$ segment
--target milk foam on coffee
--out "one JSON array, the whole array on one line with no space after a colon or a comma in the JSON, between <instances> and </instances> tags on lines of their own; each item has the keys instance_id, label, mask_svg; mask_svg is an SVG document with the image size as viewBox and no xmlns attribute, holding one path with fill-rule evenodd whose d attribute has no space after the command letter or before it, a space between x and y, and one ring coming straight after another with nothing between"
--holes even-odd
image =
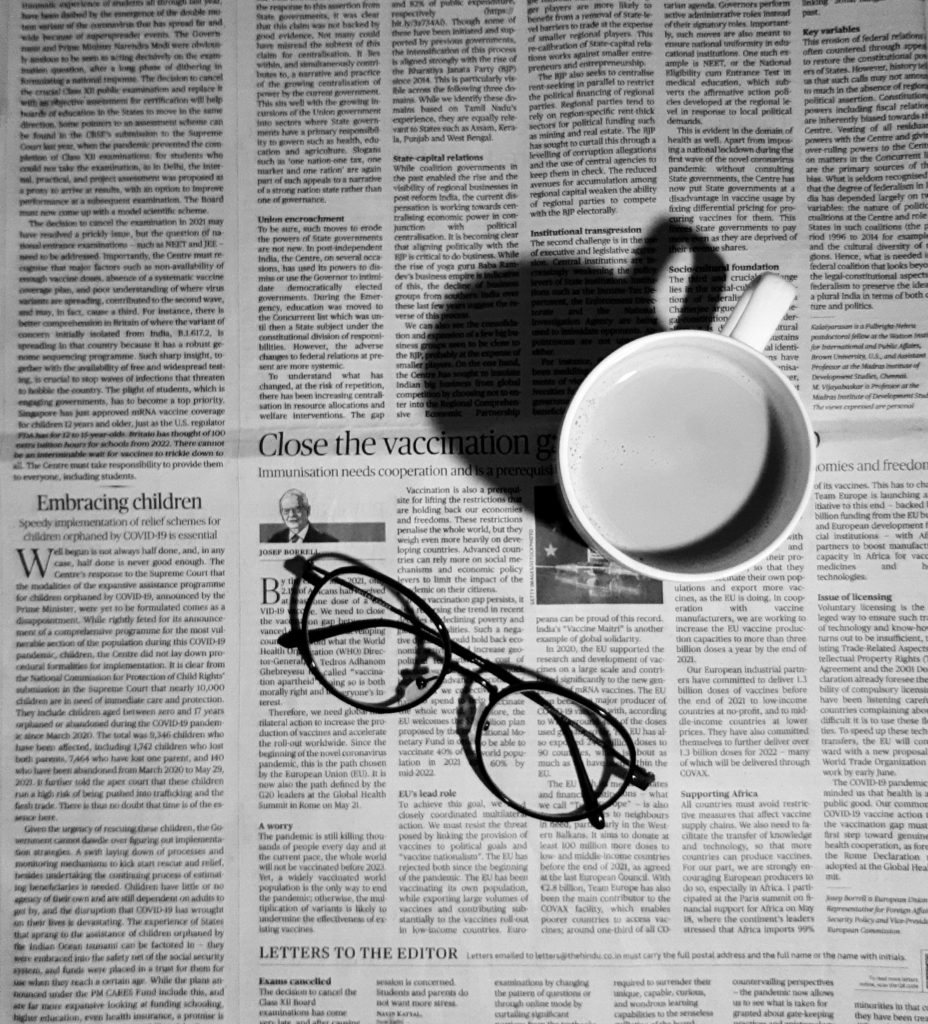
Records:
<instances>
[{"instance_id":1,"label":"milk foam on coffee","mask_svg":"<svg viewBox=\"0 0 928 1024\"><path fill-rule=\"evenodd\" d=\"M771 413L762 388L733 361L718 352L693 346L685 351L654 352L617 367L615 374L600 381L571 430L571 448L576 460L574 478L577 498L592 522L615 546L630 553L669 552L702 543L723 531L747 505L761 483L769 459L771 439Z\"/></svg>"}]
</instances>

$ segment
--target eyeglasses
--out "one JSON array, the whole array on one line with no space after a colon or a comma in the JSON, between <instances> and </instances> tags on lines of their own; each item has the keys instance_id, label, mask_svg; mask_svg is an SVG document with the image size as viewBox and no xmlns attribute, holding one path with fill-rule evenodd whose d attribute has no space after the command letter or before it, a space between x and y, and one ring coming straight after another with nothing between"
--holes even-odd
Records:
<instances>
[{"instance_id":1,"label":"eyeglasses","mask_svg":"<svg viewBox=\"0 0 928 1024\"><path fill-rule=\"evenodd\" d=\"M377 713L406 712L432 697L450 673L455 672L466 681L458 702L456 729L470 765L491 794L526 816L551 822L588 820L595 829L605 827L604 811L621 797L630 784L645 791L655 776L637 765L634 743L625 726L596 703L531 670L485 659L450 638L446 625L426 601L406 586L370 567L339 556L328 555L309 560L297 556L284 564L295 577L290 600L290 629L277 639L282 648L297 649L317 681L335 697L359 710ZM300 588L305 582L309 590L300 613Z\"/></svg>"}]
</instances>

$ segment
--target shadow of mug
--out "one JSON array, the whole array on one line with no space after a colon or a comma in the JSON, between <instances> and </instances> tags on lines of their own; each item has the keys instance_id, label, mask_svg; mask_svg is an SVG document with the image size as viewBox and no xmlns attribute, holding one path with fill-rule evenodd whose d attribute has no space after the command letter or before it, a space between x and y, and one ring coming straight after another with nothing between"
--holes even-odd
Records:
<instances>
[{"instance_id":1,"label":"shadow of mug","mask_svg":"<svg viewBox=\"0 0 928 1024\"><path fill-rule=\"evenodd\" d=\"M685 289L675 327L712 330L728 271L718 251L698 232L677 222L662 219L643 236L624 273L584 264L579 259L516 261L487 270L463 286L445 306L430 330L420 368L426 415L440 431L459 432L467 420L483 429L512 429L512 419L522 416L550 417L547 430L556 431L573 394L592 368L617 348L637 338L668 329L658 316L657 305L662 277L676 253L690 252ZM558 502L556 508L539 501L535 488L519 488L521 497L537 521L568 533L581 545ZM482 458L471 461L475 472L493 486L499 483L493 468Z\"/></svg>"},{"instance_id":2,"label":"shadow of mug","mask_svg":"<svg viewBox=\"0 0 928 1024\"><path fill-rule=\"evenodd\" d=\"M658 319L657 300L661 277L676 252L690 251L691 267L675 327L712 330L728 271L720 255L699 233L684 225L664 219L642 238L624 274L581 263L580 257L569 261L532 260L499 265L482 273L457 291L439 314L427 338L420 368L426 414L440 429L459 430L461 419L492 420L521 416L548 416L561 420L572 395L589 371L610 352L633 339L668 328Z\"/></svg>"}]
</instances>

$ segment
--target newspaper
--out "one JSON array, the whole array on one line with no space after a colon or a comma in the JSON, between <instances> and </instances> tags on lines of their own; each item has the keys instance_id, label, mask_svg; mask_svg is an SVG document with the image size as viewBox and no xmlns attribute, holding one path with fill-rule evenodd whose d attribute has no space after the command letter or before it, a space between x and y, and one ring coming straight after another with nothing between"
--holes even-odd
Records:
<instances>
[{"instance_id":1,"label":"newspaper","mask_svg":"<svg viewBox=\"0 0 928 1024\"><path fill-rule=\"evenodd\" d=\"M672 1022L928 1021L928 581L926 40L924 3L907 0L534 0L527 2L209 0L16 0L5 9L3 56L3 622L0 1019L7 1021ZM553 467L559 416L584 373L621 342L669 325L719 326L746 283L764 269L789 276L801 295L768 350L804 396L819 439L814 505L786 545L754 570L716 584L662 584L621 573L585 549L562 516ZM401 714L364 713L325 690L296 643L317 558L389 575L434 611L451 641L518 679L555 680L622 723L650 786L630 785L603 825L531 819L495 796L468 746L470 677L452 671L430 698ZM571 770L566 749L544 748L549 771Z\"/></svg>"}]
</instances>

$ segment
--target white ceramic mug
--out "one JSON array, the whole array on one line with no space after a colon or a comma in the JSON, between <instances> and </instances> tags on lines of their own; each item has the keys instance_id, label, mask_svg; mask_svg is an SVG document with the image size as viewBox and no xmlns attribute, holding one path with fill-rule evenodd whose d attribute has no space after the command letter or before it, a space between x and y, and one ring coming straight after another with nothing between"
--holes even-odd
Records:
<instances>
[{"instance_id":1,"label":"white ceramic mug","mask_svg":"<svg viewBox=\"0 0 928 1024\"><path fill-rule=\"evenodd\" d=\"M708 581L742 572L770 554L794 530L812 492L815 443L810 421L796 389L762 352L795 298L795 287L779 276L763 273L744 292L721 333L683 329L652 334L624 345L598 364L580 385L563 420L558 445L558 475L562 495L571 520L588 545L635 573L670 581Z\"/></svg>"}]
</instances>

